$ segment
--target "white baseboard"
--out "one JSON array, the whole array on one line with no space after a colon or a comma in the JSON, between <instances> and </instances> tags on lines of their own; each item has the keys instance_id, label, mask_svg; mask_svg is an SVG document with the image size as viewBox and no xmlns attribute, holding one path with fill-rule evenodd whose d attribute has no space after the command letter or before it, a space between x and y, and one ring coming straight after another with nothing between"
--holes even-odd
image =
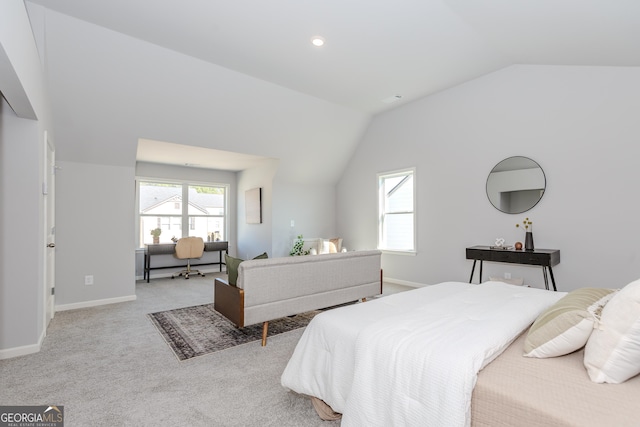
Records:
<instances>
[{"instance_id":1,"label":"white baseboard","mask_svg":"<svg viewBox=\"0 0 640 427\"><path fill-rule=\"evenodd\" d=\"M76 303L57 305L55 307L55 311L57 312L76 309L92 307L110 304L123 302L132 301L136 300L136 295L132 295L128 296L120 297L97 300L87 301Z\"/></svg>"},{"instance_id":2,"label":"white baseboard","mask_svg":"<svg viewBox=\"0 0 640 427\"><path fill-rule=\"evenodd\" d=\"M0 350L0 360L12 358L37 353L40 351L42 344L46 334L46 331L42 331L37 343L24 346L17 347L6 349Z\"/></svg>"},{"instance_id":3,"label":"white baseboard","mask_svg":"<svg viewBox=\"0 0 640 427\"><path fill-rule=\"evenodd\" d=\"M384 277L383 280L385 282L397 284L416 288L428 286L427 284L420 283L407 281L399 279L396 279L388 277Z\"/></svg>"}]
</instances>

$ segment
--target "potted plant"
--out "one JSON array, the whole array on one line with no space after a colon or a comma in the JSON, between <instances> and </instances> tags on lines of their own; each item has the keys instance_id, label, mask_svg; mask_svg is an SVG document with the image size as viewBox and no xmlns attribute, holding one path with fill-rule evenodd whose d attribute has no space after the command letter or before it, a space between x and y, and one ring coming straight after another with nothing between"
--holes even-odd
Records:
<instances>
[{"instance_id":1,"label":"potted plant","mask_svg":"<svg viewBox=\"0 0 640 427\"><path fill-rule=\"evenodd\" d=\"M525 229L525 250L529 251L533 251L534 249L534 245L532 231L532 222L528 217L522 222L523 226L521 227ZM516 227L520 228L520 224L516 224Z\"/></svg>"},{"instance_id":2,"label":"potted plant","mask_svg":"<svg viewBox=\"0 0 640 427\"><path fill-rule=\"evenodd\" d=\"M309 255L310 251L308 250L303 250L304 243L303 236L304 235L298 235L293 247L291 251L290 252L290 256L294 256Z\"/></svg>"},{"instance_id":3,"label":"potted plant","mask_svg":"<svg viewBox=\"0 0 640 427\"><path fill-rule=\"evenodd\" d=\"M154 228L156 229L152 229L150 233L153 237L153 242L154 244L158 244L159 242L159 236L160 236L162 232L161 228Z\"/></svg>"}]
</instances>

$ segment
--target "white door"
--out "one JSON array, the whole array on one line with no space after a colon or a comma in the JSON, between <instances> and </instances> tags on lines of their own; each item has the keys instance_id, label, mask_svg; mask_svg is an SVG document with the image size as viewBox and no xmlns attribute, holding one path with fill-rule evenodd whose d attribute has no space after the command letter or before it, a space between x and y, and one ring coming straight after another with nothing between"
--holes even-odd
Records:
<instances>
[{"instance_id":1,"label":"white door","mask_svg":"<svg viewBox=\"0 0 640 427\"><path fill-rule=\"evenodd\" d=\"M44 214L45 246L44 268L45 316L45 330L54 316L55 292L55 151L53 145L49 140L45 130L44 144L45 152L43 192L44 198Z\"/></svg>"}]
</instances>

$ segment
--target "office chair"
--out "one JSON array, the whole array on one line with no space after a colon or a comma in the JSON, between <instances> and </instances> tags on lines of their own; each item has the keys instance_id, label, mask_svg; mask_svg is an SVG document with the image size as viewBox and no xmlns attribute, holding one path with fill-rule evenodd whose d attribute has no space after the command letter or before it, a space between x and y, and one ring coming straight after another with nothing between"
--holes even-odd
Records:
<instances>
[{"instance_id":1,"label":"office chair","mask_svg":"<svg viewBox=\"0 0 640 427\"><path fill-rule=\"evenodd\" d=\"M205 275L198 270L192 270L190 264L191 259L198 259L202 257L204 250L204 242L202 238L198 237L186 237L178 240L176 244L174 256L179 259L187 259L187 267L179 272L172 275L172 279L178 276L184 275L185 279L189 279L189 274L197 274L203 276Z\"/></svg>"}]
</instances>

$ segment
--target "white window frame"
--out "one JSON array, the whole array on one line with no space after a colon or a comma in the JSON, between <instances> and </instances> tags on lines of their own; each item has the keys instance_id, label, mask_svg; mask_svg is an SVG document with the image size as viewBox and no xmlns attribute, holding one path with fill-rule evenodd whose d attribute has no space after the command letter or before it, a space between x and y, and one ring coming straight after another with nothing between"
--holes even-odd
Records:
<instances>
[{"instance_id":1,"label":"white window frame","mask_svg":"<svg viewBox=\"0 0 640 427\"><path fill-rule=\"evenodd\" d=\"M416 168L414 167L398 170L379 173L377 175L378 218L378 249L387 252L401 254L406 254L415 255L417 251L417 202L416 198L417 192ZM383 182L387 179L397 177L404 175L411 175L413 179L413 191L412 198L413 210L407 211L385 212L385 204L386 196L384 193L384 187ZM391 249L387 247L384 237L384 222L387 215L400 213L404 214L411 213L413 216L413 226L412 247L404 249Z\"/></svg>"},{"instance_id":2,"label":"white window frame","mask_svg":"<svg viewBox=\"0 0 640 427\"><path fill-rule=\"evenodd\" d=\"M137 176L135 189L136 193L135 208L135 213L136 221L135 228L137 245L140 249L145 247L144 242L139 239L144 237L140 235L140 183L145 182L160 183L178 185L182 186L182 192L183 196L181 202L182 206L181 223L183 236L189 236L190 226L189 218L194 216L188 214L188 190L189 186L196 186L219 187L224 188L225 192L224 197L224 234L228 241L230 226L229 222L230 218L229 199L230 185L228 184L199 181L176 180Z\"/></svg>"}]
</instances>

